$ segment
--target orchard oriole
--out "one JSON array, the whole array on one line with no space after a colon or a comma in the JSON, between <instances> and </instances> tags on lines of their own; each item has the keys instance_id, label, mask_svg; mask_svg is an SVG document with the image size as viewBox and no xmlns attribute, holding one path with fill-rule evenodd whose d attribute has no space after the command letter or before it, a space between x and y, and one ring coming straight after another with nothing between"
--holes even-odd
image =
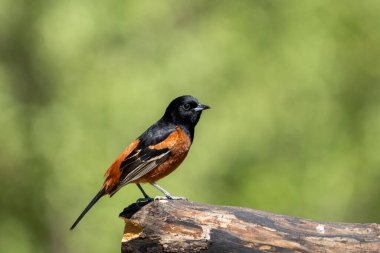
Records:
<instances>
[{"instance_id":1,"label":"orchard oriole","mask_svg":"<svg viewBox=\"0 0 380 253\"><path fill-rule=\"evenodd\" d=\"M83 217L100 198L108 194L111 198L121 187L130 183L135 183L141 191L145 198L149 198L139 183L149 183L160 191L169 199L182 199L174 196L156 184L156 181L166 176L176 169L186 157L192 143L194 136L194 129L199 120L203 110L209 109L209 106L199 103L195 97L189 96L180 96L172 101L167 108L162 118L157 121L127 147L116 159L107 170L105 174L106 179L101 189L91 201L76 220L70 229L73 230Z\"/></svg>"}]
</instances>

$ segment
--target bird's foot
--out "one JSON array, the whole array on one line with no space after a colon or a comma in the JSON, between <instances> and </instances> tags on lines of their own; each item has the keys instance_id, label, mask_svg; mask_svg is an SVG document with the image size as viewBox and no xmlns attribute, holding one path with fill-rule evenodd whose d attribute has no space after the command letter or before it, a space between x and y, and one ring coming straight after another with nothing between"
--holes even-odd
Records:
<instances>
[{"instance_id":1,"label":"bird's foot","mask_svg":"<svg viewBox=\"0 0 380 253\"><path fill-rule=\"evenodd\" d=\"M155 198L154 196L154 201L165 200L169 199L168 198L164 196L156 196Z\"/></svg>"},{"instance_id":2,"label":"bird's foot","mask_svg":"<svg viewBox=\"0 0 380 253\"><path fill-rule=\"evenodd\" d=\"M154 201L165 200L187 200L187 198L186 197L176 196L166 195L168 196L158 196L154 197Z\"/></svg>"},{"instance_id":3,"label":"bird's foot","mask_svg":"<svg viewBox=\"0 0 380 253\"><path fill-rule=\"evenodd\" d=\"M174 200L189 200L185 197L179 196L168 196L169 199Z\"/></svg>"},{"instance_id":4,"label":"bird's foot","mask_svg":"<svg viewBox=\"0 0 380 253\"><path fill-rule=\"evenodd\" d=\"M137 199L136 203L139 204L145 204L151 202L155 200L155 198L152 198L148 196L148 197L141 198Z\"/></svg>"}]
</instances>

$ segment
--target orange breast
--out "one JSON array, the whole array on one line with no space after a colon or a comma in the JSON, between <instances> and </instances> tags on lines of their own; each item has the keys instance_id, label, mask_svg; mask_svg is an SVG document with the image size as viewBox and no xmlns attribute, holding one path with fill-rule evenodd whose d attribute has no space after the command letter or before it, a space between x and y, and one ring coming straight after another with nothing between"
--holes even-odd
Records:
<instances>
[{"instance_id":1,"label":"orange breast","mask_svg":"<svg viewBox=\"0 0 380 253\"><path fill-rule=\"evenodd\" d=\"M176 131L170 134L167 139L156 145L148 147L151 148L159 149L168 148L171 150L170 155L165 162L160 165L136 181L135 183L144 183L146 182L151 183L157 181L162 178L166 176L175 170L182 162L186 157L191 145L191 140L181 128L177 127Z\"/></svg>"}]
</instances>

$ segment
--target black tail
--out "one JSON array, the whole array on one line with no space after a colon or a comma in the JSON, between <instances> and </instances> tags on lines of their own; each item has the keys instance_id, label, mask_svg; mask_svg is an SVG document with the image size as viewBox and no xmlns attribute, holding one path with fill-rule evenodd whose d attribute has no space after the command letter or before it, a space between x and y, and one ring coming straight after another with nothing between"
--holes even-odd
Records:
<instances>
[{"instance_id":1,"label":"black tail","mask_svg":"<svg viewBox=\"0 0 380 253\"><path fill-rule=\"evenodd\" d=\"M80 221L84 216L92 207L103 195L104 197L105 191L103 188L102 190L100 190L87 206L76 220L72 226L71 226L70 230L73 230Z\"/></svg>"}]
</instances>

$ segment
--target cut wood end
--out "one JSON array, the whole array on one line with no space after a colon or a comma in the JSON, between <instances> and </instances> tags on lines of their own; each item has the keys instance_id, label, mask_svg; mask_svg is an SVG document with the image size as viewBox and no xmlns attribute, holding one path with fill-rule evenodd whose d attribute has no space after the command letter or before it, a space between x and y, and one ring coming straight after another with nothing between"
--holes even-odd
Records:
<instances>
[{"instance_id":1,"label":"cut wood end","mask_svg":"<svg viewBox=\"0 0 380 253\"><path fill-rule=\"evenodd\" d=\"M122 243L129 242L129 241L138 237L142 234L143 230L143 227L136 223L131 221L130 219L124 218L125 224L124 233L122 239Z\"/></svg>"}]
</instances>

